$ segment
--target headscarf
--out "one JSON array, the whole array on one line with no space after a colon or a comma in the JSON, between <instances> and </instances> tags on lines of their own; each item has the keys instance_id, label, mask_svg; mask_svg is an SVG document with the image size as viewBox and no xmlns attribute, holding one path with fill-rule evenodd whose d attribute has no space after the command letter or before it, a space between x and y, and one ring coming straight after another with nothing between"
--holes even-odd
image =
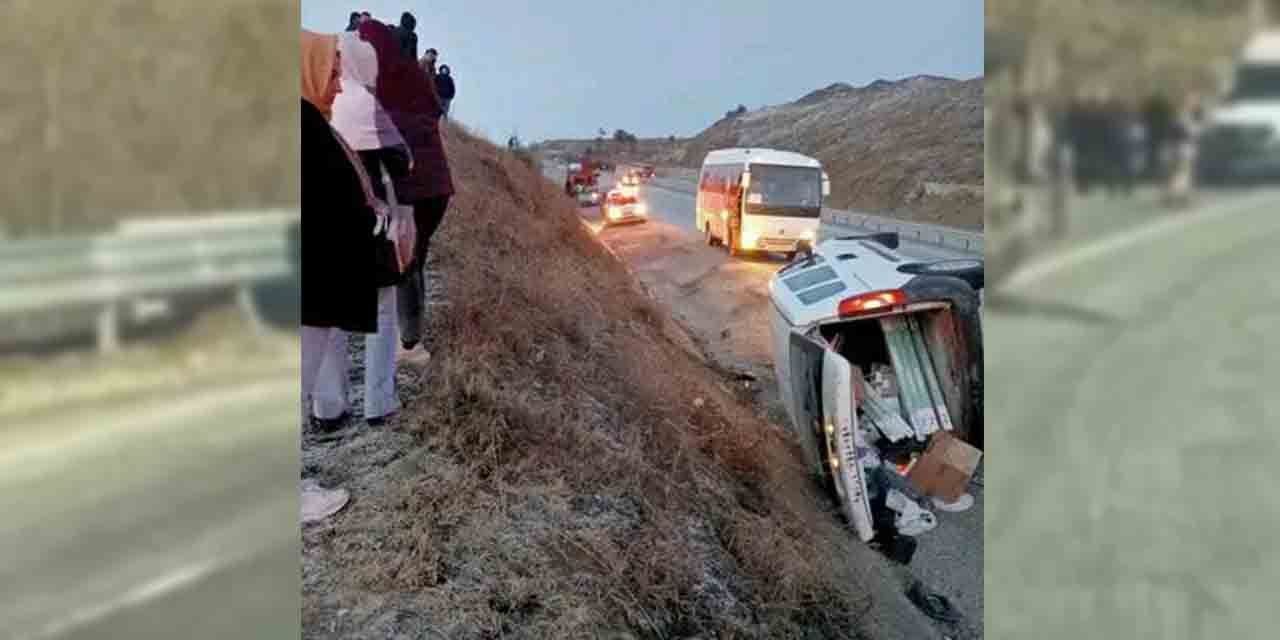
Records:
<instances>
[{"instance_id":1,"label":"headscarf","mask_svg":"<svg viewBox=\"0 0 1280 640\"><path fill-rule=\"evenodd\" d=\"M332 73L337 56L337 36L330 34L319 34L303 29L301 36L301 86L302 98L312 105L328 120L332 116L331 104L327 104L327 97L331 92ZM360 181L368 202L372 207L378 202L363 164L337 131L333 131L334 137L347 156Z\"/></svg>"},{"instance_id":2,"label":"headscarf","mask_svg":"<svg viewBox=\"0 0 1280 640\"><path fill-rule=\"evenodd\" d=\"M342 78L343 90L334 102L332 122L333 126L354 150L370 150L405 145L404 139L385 110L375 97L379 63L374 47L362 40L356 32L341 34L338 39L338 49L341 53Z\"/></svg>"},{"instance_id":3,"label":"headscarf","mask_svg":"<svg viewBox=\"0 0 1280 640\"><path fill-rule=\"evenodd\" d=\"M327 95L331 93L332 74L337 55L337 36L330 34L320 34L303 29L301 35L301 96L317 108L327 120L331 115L331 105L327 101Z\"/></svg>"}]
</instances>

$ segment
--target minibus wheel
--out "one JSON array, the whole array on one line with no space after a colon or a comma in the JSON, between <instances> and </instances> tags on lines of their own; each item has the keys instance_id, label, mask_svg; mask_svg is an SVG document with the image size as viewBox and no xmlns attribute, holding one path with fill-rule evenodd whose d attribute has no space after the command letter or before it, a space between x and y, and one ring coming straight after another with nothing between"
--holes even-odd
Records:
<instances>
[{"instance_id":1,"label":"minibus wheel","mask_svg":"<svg viewBox=\"0 0 1280 640\"><path fill-rule=\"evenodd\" d=\"M965 281L975 292L984 289L984 261L977 258L955 258L928 262L916 263L904 265L898 268L898 272L920 275L933 275L954 277Z\"/></svg>"}]
</instances>

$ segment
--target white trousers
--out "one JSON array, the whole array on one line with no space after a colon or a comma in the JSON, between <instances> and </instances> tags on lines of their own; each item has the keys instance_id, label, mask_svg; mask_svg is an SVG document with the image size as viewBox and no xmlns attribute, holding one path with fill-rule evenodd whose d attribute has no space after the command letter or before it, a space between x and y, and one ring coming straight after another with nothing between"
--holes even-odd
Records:
<instances>
[{"instance_id":1,"label":"white trousers","mask_svg":"<svg viewBox=\"0 0 1280 640\"><path fill-rule=\"evenodd\" d=\"M399 411L401 407L396 388L396 356L399 338L397 304L397 287L392 286L379 289L378 296L377 333L365 336L365 388L364 409L366 419L381 418Z\"/></svg>"},{"instance_id":2,"label":"white trousers","mask_svg":"<svg viewBox=\"0 0 1280 640\"><path fill-rule=\"evenodd\" d=\"M331 420L339 418L349 410L350 386L350 371L351 363L348 348L348 333L335 328L327 342L323 345L324 353L322 364L318 369L317 380L312 398L312 416L324 420Z\"/></svg>"},{"instance_id":3,"label":"white trousers","mask_svg":"<svg viewBox=\"0 0 1280 640\"><path fill-rule=\"evenodd\" d=\"M378 291L377 333L365 335L364 417L368 419L383 417L399 411L400 405L395 384L395 358L398 340L396 287L385 287ZM317 418L330 420L340 417L350 409L350 357L347 346L347 332L335 331L326 348L326 354L319 370L314 393L313 415Z\"/></svg>"},{"instance_id":4,"label":"white trousers","mask_svg":"<svg viewBox=\"0 0 1280 640\"><path fill-rule=\"evenodd\" d=\"M305 420L311 412L312 404L317 388L320 376L320 372L331 350L330 344L334 341L336 335L342 335L341 331L331 328L312 327L303 325L301 329L301 354L302 358L301 367L301 396L300 409Z\"/></svg>"}]
</instances>

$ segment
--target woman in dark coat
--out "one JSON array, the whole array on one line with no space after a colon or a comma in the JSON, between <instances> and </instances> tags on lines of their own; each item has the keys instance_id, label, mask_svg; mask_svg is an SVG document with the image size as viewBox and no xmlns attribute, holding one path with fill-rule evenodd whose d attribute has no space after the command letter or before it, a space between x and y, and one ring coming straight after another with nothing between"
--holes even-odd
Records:
<instances>
[{"instance_id":1,"label":"woman in dark coat","mask_svg":"<svg viewBox=\"0 0 1280 640\"><path fill-rule=\"evenodd\" d=\"M337 38L302 31L301 171L302 183L301 295L303 412L309 414L311 396L330 341L342 331L368 333L376 332L375 233L382 217L372 207L371 189L359 163L330 126L328 120L334 98L340 90Z\"/></svg>"},{"instance_id":2,"label":"woman in dark coat","mask_svg":"<svg viewBox=\"0 0 1280 640\"><path fill-rule=\"evenodd\" d=\"M417 230L415 265L399 287L397 307L402 346L410 350L421 341L425 294L423 269L429 241L441 222L454 189L439 127L442 108L434 83L420 69L416 62L401 55L391 27L372 19L362 24L358 30L361 38L373 46L378 57L378 74L375 91L377 100L387 112L412 152L413 164L411 170L394 174L399 175L394 184L401 203L413 205Z\"/></svg>"}]
</instances>

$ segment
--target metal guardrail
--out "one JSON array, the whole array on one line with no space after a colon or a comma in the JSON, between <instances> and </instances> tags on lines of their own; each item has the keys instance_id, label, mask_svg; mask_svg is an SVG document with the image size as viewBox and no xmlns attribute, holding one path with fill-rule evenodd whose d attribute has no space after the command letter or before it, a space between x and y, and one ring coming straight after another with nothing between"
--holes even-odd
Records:
<instances>
[{"instance_id":1,"label":"metal guardrail","mask_svg":"<svg viewBox=\"0 0 1280 640\"><path fill-rule=\"evenodd\" d=\"M919 242L976 254L984 254L984 234L975 232L970 232L942 226L904 222L896 219L849 211L830 209L823 209L822 218L825 223L838 226L855 227L875 231L894 231L899 233L902 238ZM668 190L691 194L696 194L696 184L676 178L657 178L654 182L659 186Z\"/></svg>"},{"instance_id":2,"label":"metal guardrail","mask_svg":"<svg viewBox=\"0 0 1280 640\"><path fill-rule=\"evenodd\" d=\"M249 287L259 283L287 278L293 273L289 229L300 220L298 211L274 211L184 218L151 218L125 221L114 231L102 235L0 242L0 338L17 343L39 330L43 319L57 319L62 324L95 327L101 350L112 351L117 345L122 308L127 304L224 289L236 289L243 304L249 304Z\"/></svg>"},{"instance_id":3,"label":"metal guardrail","mask_svg":"<svg viewBox=\"0 0 1280 640\"><path fill-rule=\"evenodd\" d=\"M854 212L824 209L822 216L824 222L830 225L861 228L875 231L896 232L904 239L977 254L984 254L984 237L982 233L968 232L941 226L905 222L889 218Z\"/></svg>"}]
</instances>

